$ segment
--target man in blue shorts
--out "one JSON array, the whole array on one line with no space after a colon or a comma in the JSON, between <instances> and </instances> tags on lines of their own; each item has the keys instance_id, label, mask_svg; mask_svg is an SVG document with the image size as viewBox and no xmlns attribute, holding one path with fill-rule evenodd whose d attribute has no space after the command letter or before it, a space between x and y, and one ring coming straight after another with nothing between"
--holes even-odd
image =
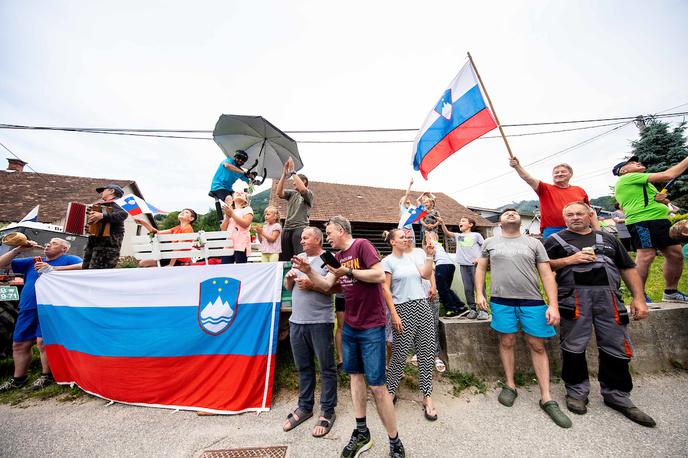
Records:
<instances>
[{"instance_id":1,"label":"man in blue shorts","mask_svg":"<svg viewBox=\"0 0 688 458\"><path fill-rule=\"evenodd\" d=\"M19 311L13 336L13 346L14 376L6 382L0 386L0 393L25 386L28 380L28 371L32 357L32 348L34 340L39 348L42 370L42 375L36 380L32 386L34 390L39 390L52 383L52 376L49 368L44 346L38 317L35 284L41 272L46 272L52 270L72 270L81 269L83 261L79 257L66 254L71 246L69 242L59 238L53 238L44 248L44 257L40 262L36 262L33 257L14 259L19 254L38 246L35 242L30 242L31 246L14 248L0 257L0 269L5 269L11 266L13 273L24 275L24 286L21 293L19 305Z\"/></svg>"},{"instance_id":2,"label":"man in blue shorts","mask_svg":"<svg viewBox=\"0 0 688 458\"><path fill-rule=\"evenodd\" d=\"M350 382L356 425L349 442L342 451L341 458L353 458L372 447L371 434L366 423L367 383L374 397L379 417L389 437L390 457L401 458L406 455L398 433L392 396L388 394L386 384L386 345L385 341L386 307L382 291L385 274L374 246L367 239L353 239L350 222L342 216L334 216L327 222L326 229L327 240L334 249L339 250L334 258L342 265L338 268L328 267L329 273L325 276L320 275L301 257L292 258L294 267L307 275L316 289L329 290L339 281L343 289L346 303L342 335L343 369L352 377Z\"/></svg>"},{"instance_id":3,"label":"man in blue shorts","mask_svg":"<svg viewBox=\"0 0 688 458\"><path fill-rule=\"evenodd\" d=\"M481 256L478 260L476 275L476 301L482 310L488 311L488 304L483 292L488 263L491 267L491 286L490 307L492 311L491 327L500 334L499 352L507 380L498 398L499 402L508 407L512 406L517 396L516 386L514 381L515 341L520 324L529 345L533 367L537 378L541 397L540 406L559 427L568 428L572 426L571 420L561 411L556 401L551 399L549 379L549 363L543 339L553 337L556 333L554 328L559 322L557 299L557 287L544 246L540 241L520 233L520 216L515 209L505 209L500 216L501 235L489 238L484 243ZM545 303L539 289L538 272L550 302L549 306Z\"/></svg>"}]
</instances>

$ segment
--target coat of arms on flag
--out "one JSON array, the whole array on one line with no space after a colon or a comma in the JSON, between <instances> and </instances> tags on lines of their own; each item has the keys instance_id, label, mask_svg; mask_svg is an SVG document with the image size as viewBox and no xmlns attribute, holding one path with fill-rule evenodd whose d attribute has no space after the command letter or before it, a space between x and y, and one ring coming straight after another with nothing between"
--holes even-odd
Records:
<instances>
[{"instance_id":1,"label":"coat of arms on flag","mask_svg":"<svg viewBox=\"0 0 688 458\"><path fill-rule=\"evenodd\" d=\"M219 335L228 329L234 321L238 310L238 301L241 282L237 279L226 277L216 277L203 281L200 285L200 290L198 312L198 319L201 329L205 332L211 335Z\"/></svg>"}]
</instances>

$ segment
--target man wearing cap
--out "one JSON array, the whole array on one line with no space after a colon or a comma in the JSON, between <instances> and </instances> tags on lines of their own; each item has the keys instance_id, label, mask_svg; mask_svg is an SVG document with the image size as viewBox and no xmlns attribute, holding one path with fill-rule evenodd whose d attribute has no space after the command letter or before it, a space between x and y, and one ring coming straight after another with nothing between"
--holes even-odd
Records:
<instances>
[{"instance_id":1,"label":"man wearing cap","mask_svg":"<svg viewBox=\"0 0 688 458\"><path fill-rule=\"evenodd\" d=\"M227 197L233 195L233 186L236 181L240 180L248 183L253 176L241 168L248 159L248 154L242 150L237 150L232 158L228 157L222 161L212 179L210 195L216 197L221 200L225 201Z\"/></svg>"},{"instance_id":2,"label":"man wearing cap","mask_svg":"<svg viewBox=\"0 0 688 458\"><path fill-rule=\"evenodd\" d=\"M656 251L660 250L664 256L663 272L666 287L661 301L688 303L688 296L677 289L683 268L681 245L669 236L670 222L668 218L669 209L667 205L669 201L665 192L659 192L654 183L666 183L684 173L688 168L688 156L677 164L661 172L646 173L646 168L635 155L628 159L615 165L613 169L613 174L620 177L615 186L615 197L626 214L626 224L637 252L636 265L644 286L648 276L649 267L656 256Z\"/></svg>"},{"instance_id":3,"label":"man wearing cap","mask_svg":"<svg viewBox=\"0 0 688 458\"><path fill-rule=\"evenodd\" d=\"M97 188L97 192L101 193L101 199L96 202L104 210L100 212L92 211L87 215L88 224L92 224L100 221L110 225L110 236L90 234L84 254L83 269L106 269L115 267L119 259L119 255L124 235L124 222L129 214L114 202L123 196L124 192L122 188L115 184L107 184L106 186Z\"/></svg>"},{"instance_id":4,"label":"man wearing cap","mask_svg":"<svg viewBox=\"0 0 688 458\"><path fill-rule=\"evenodd\" d=\"M580 187L568 184L574 172L572 167L564 162L553 167L552 174L553 184L549 184L531 176L521 165L517 158L513 157L510 160L510 166L514 168L520 177L535 191L539 198L541 217L540 229L543 239L547 239L550 235L566 228L562 215L562 208L570 202L581 201L589 204L588 194ZM593 229L599 230L599 226L595 216L592 220Z\"/></svg>"},{"instance_id":5,"label":"man wearing cap","mask_svg":"<svg viewBox=\"0 0 688 458\"><path fill-rule=\"evenodd\" d=\"M13 352L14 370L13 377L0 386L0 393L23 387L28 381L28 371L32 358L32 348L35 341L39 350L42 370L42 374L32 385L32 390L39 390L52 383L52 377L44 347L37 309L37 301L35 287L36 281L41 273L51 270L72 270L81 268L81 261L79 257L67 254L71 244L64 239L54 238L44 246L44 257L39 261L32 257L13 259L19 255L38 246L35 242L26 241L25 236L15 248L0 256L0 269L7 269L10 265L14 274L24 274L24 286L21 293L18 314L13 335ZM3 243L7 242L6 238Z\"/></svg>"}]
</instances>

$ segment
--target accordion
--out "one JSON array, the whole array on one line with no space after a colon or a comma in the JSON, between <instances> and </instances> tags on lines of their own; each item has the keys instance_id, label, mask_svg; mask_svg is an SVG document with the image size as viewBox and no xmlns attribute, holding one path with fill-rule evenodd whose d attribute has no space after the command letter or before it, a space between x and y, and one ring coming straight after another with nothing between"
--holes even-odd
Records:
<instances>
[{"instance_id":1,"label":"accordion","mask_svg":"<svg viewBox=\"0 0 688 458\"><path fill-rule=\"evenodd\" d=\"M65 220L65 232L73 234L89 236L101 236L106 237L110 236L110 223L102 220L96 222L92 224L88 223L88 214L92 211L111 214L112 210L110 207L104 206L97 204L88 205L75 202L70 202L67 209L67 214Z\"/></svg>"}]
</instances>

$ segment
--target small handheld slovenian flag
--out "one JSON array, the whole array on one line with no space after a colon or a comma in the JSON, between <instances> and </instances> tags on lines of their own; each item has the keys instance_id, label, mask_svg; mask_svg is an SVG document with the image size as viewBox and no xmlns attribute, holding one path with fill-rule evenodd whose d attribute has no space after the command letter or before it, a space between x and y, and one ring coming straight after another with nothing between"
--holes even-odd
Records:
<instances>
[{"instance_id":1,"label":"small handheld slovenian flag","mask_svg":"<svg viewBox=\"0 0 688 458\"><path fill-rule=\"evenodd\" d=\"M410 207L408 211L408 218L399 227L406 227L414 223L422 218L428 214L426 209L422 204L418 207Z\"/></svg>"},{"instance_id":2,"label":"small handheld slovenian flag","mask_svg":"<svg viewBox=\"0 0 688 458\"><path fill-rule=\"evenodd\" d=\"M415 140L413 154L413 168L421 172L422 176L427 180L428 173L451 155L470 142L497 127L494 116L486 105L473 67L469 61L463 67L451 83L426 119Z\"/></svg>"},{"instance_id":3,"label":"small handheld slovenian flag","mask_svg":"<svg viewBox=\"0 0 688 458\"><path fill-rule=\"evenodd\" d=\"M128 213L134 217L143 213L158 214L162 214L164 215L170 213L158 209L141 198L132 194L128 194L117 200L116 201L117 204Z\"/></svg>"}]
</instances>

